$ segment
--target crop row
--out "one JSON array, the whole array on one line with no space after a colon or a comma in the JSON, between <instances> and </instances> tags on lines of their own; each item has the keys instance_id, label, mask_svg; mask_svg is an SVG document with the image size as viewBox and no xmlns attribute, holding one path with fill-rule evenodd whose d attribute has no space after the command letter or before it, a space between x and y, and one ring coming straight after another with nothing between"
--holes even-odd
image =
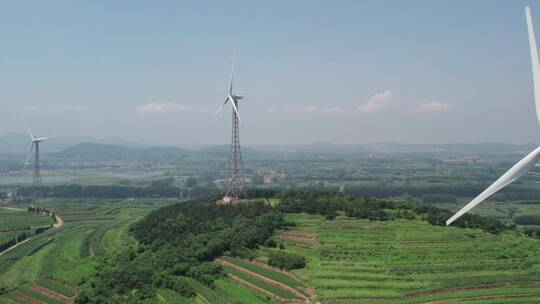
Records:
<instances>
[{"instance_id":1,"label":"crop row","mask_svg":"<svg viewBox=\"0 0 540 304\"><path fill-rule=\"evenodd\" d=\"M75 292L72 289L68 288L61 284L49 280L43 279L37 279L36 284L42 287L50 290L67 297L71 297L75 296Z\"/></svg>"},{"instance_id":2,"label":"crop row","mask_svg":"<svg viewBox=\"0 0 540 304\"><path fill-rule=\"evenodd\" d=\"M237 259L228 257L223 257L222 259L232 264L236 265L245 269L263 276L286 285L292 288L299 288L303 287L303 284L290 276L280 272L261 266L252 263Z\"/></svg>"},{"instance_id":3,"label":"crop row","mask_svg":"<svg viewBox=\"0 0 540 304\"><path fill-rule=\"evenodd\" d=\"M257 287L267 291L283 299L298 299L298 297L290 292L268 283L249 275L232 268L228 267L224 267L225 272L234 276Z\"/></svg>"}]
</instances>

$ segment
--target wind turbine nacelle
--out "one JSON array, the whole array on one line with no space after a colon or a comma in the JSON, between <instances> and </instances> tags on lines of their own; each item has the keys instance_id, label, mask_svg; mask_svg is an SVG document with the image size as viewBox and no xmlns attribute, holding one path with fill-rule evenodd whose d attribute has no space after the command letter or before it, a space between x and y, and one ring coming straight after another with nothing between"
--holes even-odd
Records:
<instances>
[{"instance_id":1,"label":"wind turbine nacelle","mask_svg":"<svg viewBox=\"0 0 540 304\"><path fill-rule=\"evenodd\" d=\"M235 99L239 100L243 99L243 96L239 95L235 95Z\"/></svg>"}]
</instances>

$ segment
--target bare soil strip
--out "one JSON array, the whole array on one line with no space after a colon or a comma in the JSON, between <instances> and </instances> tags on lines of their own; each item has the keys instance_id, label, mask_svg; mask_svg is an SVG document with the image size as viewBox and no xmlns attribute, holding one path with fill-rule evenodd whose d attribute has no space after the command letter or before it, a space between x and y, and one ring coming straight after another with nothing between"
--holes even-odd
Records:
<instances>
[{"instance_id":1,"label":"bare soil strip","mask_svg":"<svg viewBox=\"0 0 540 304\"><path fill-rule=\"evenodd\" d=\"M471 301L482 300L493 299L522 298L532 297L534 295L526 294L509 294L507 295L491 295L472 297L449 298L445 299L437 300L435 301L423 302L423 304L433 304L450 303L454 302Z\"/></svg>"},{"instance_id":2,"label":"bare soil strip","mask_svg":"<svg viewBox=\"0 0 540 304\"><path fill-rule=\"evenodd\" d=\"M40 286L33 284L35 285L31 286L30 290L40 293L48 297L53 298L57 300L62 302L71 304L74 303L73 299L60 294L53 291Z\"/></svg>"},{"instance_id":3,"label":"bare soil strip","mask_svg":"<svg viewBox=\"0 0 540 304\"><path fill-rule=\"evenodd\" d=\"M226 261L221 259L217 259L216 262L222 265L227 267L232 268L248 275L256 278L267 283L275 286L290 292L301 298L305 299L307 297L306 296L298 291L298 290L280 282L276 281L264 276L248 270L239 266Z\"/></svg>"}]
</instances>

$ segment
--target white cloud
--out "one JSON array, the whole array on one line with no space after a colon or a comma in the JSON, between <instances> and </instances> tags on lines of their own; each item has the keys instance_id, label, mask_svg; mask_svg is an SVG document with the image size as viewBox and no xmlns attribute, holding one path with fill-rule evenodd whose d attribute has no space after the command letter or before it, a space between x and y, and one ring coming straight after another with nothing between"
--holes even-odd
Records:
<instances>
[{"instance_id":1,"label":"white cloud","mask_svg":"<svg viewBox=\"0 0 540 304\"><path fill-rule=\"evenodd\" d=\"M391 103L393 94L391 90L385 90L384 92L373 95L367 102L367 103L358 107L359 112L375 112L383 110L388 107L389 104Z\"/></svg>"},{"instance_id":2,"label":"white cloud","mask_svg":"<svg viewBox=\"0 0 540 304\"><path fill-rule=\"evenodd\" d=\"M153 102L136 107L136 112L140 114L145 114L149 113L158 114L163 114L183 111L187 111L208 112L215 110L207 107L196 107L179 104L178 103L166 102L162 103Z\"/></svg>"},{"instance_id":3,"label":"white cloud","mask_svg":"<svg viewBox=\"0 0 540 304\"><path fill-rule=\"evenodd\" d=\"M275 107L269 107L264 111L269 112L275 112Z\"/></svg>"},{"instance_id":4,"label":"white cloud","mask_svg":"<svg viewBox=\"0 0 540 304\"><path fill-rule=\"evenodd\" d=\"M25 112L31 111L35 111L39 110L39 107L35 106L22 106L24 107L20 107L15 110Z\"/></svg>"},{"instance_id":5,"label":"white cloud","mask_svg":"<svg viewBox=\"0 0 540 304\"><path fill-rule=\"evenodd\" d=\"M319 111L319 107L317 106L308 106L306 107L302 108L301 107L300 112L317 112Z\"/></svg>"},{"instance_id":6,"label":"white cloud","mask_svg":"<svg viewBox=\"0 0 540 304\"><path fill-rule=\"evenodd\" d=\"M322 107L314 105L309 105L311 106L306 106L298 108L288 109L284 109L283 112L288 113L337 113L342 111L342 108L338 107Z\"/></svg>"},{"instance_id":7,"label":"white cloud","mask_svg":"<svg viewBox=\"0 0 540 304\"><path fill-rule=\"evenodd\" d=\"M88 107L84 106L76 105L71 105L67 104L69 105L64 105L57 108L57 109L67 111L81 111L88 110Z\"/></svg>"},{"instance_id":8,"label":"white cloud","mask_svg":"<svg viewBox=\"0 0 540 304\"><path fill-rule=\"evenodd\" d=\"M324 112L331 113L335 113L340 112L343 110L339 107L330 107L323 109Z\"/></svg>"},{"instance_id":9,"label":"white cloud","mask_svg":"<svg viewBox=\"0 0 540 304\"><path fill-rule=\"evenodd\" d=\"M422 104L419 106L413 109L414 112L422 112L426 113L431 112L445 112L450 110L453 108L453 104L445 102L435 101L436 102L431 102Z\"/></svg>"}]
</instances>

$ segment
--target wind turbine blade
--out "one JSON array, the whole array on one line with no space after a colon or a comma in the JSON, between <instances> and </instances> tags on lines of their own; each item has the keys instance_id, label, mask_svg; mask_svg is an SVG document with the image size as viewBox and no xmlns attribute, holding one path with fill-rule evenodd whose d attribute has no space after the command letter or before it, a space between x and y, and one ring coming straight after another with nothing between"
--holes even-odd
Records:
<instances>
[{"instance_id":1,"label":"wind turbine blade","mask_svg":"<svg viewBox=\"0 0 540 304\"><path fill-rule=\"evenodd\" d=\"M32 142L29 152L28 152L24 168L27 168L31 155L33 148L35 143L33 142Z\"/></svg>"},{"instance_id":2,"label":"wind turbine blade","mask_svg":"<svg viewBox=\"0 0 540 304\"><path fill-rule=\"evenodd\" d=\"M228 102L229 98L228 96L225 100L226 101L222 104L220 106L217 110L214 115L215 116L220 113L226 103Z\"/></svg>"},{"instance_id":3,"label":"wind turbine blade","mask_svg":"<svg viewBox=\"0 0 540 304\"><path fill-rule=\"evenodd\" d=\"M234 99L230 94L229 97L230 101L231 99L231 104L237 116L240 123L241 123L241 121L238 109L236 105L236 103Z\"/></svg>"},{"instance_id":4,"label":"wind turbine blade","mask_svg":"<svg viewBox=\"0 0 540 304\"><path fill-rule=\"evenodd\" d=\"M498 191L507 186L529 171L533 167L534 167L540 157L540 147L538 147L515 165L491 185L479 195L449 219L447 220L446 224L449 225L464 214L482 202L487 199Z\"/></svg>"},{"instance_id":5,"label":"wind turbine blade","mask_svg":"<svg viewBox=\"0 0 540 304\"><path fill-rule=\"evenodd\" d=\"M43 141L55 138L58 136L49 136L51 137L46 137L36 138L35 140L39 141Z\"/></svg>"},{"instance_id":6,"label":"wind turbine blade","mask_svg":"<svg viewBox=\"0 0 540 304\"><path fill-rule=\"evenodd\" d=\"M529 40L531 61L532 66L533 82L535 102L537 118L540 123L540 65L537 48L536 41L531 13L530 7L526 7L525 11L527 23Z\"/></svg>"},{"instance_id":7,"label":"wind turbine blade","mask_svg":"<svg viewBox=\"0 0 540 304\"><path fill-rule=\"evenodd\" d=\"M26 128L33 142L35 139L28 125L27 123Z\"/></svg>"},{"instance_id":8,"label":"wind turbine blade","mask_svg":"<svg viewBox=\"0 0 540 304\"><path fill-rule=\"evenodd\" d=\"M234 76L234 72L236 56L236 51L235 49L233 56L233 60L232 65L231 72L229 94L232 94L233 86Z\"/></svg>"}]
</instances>

